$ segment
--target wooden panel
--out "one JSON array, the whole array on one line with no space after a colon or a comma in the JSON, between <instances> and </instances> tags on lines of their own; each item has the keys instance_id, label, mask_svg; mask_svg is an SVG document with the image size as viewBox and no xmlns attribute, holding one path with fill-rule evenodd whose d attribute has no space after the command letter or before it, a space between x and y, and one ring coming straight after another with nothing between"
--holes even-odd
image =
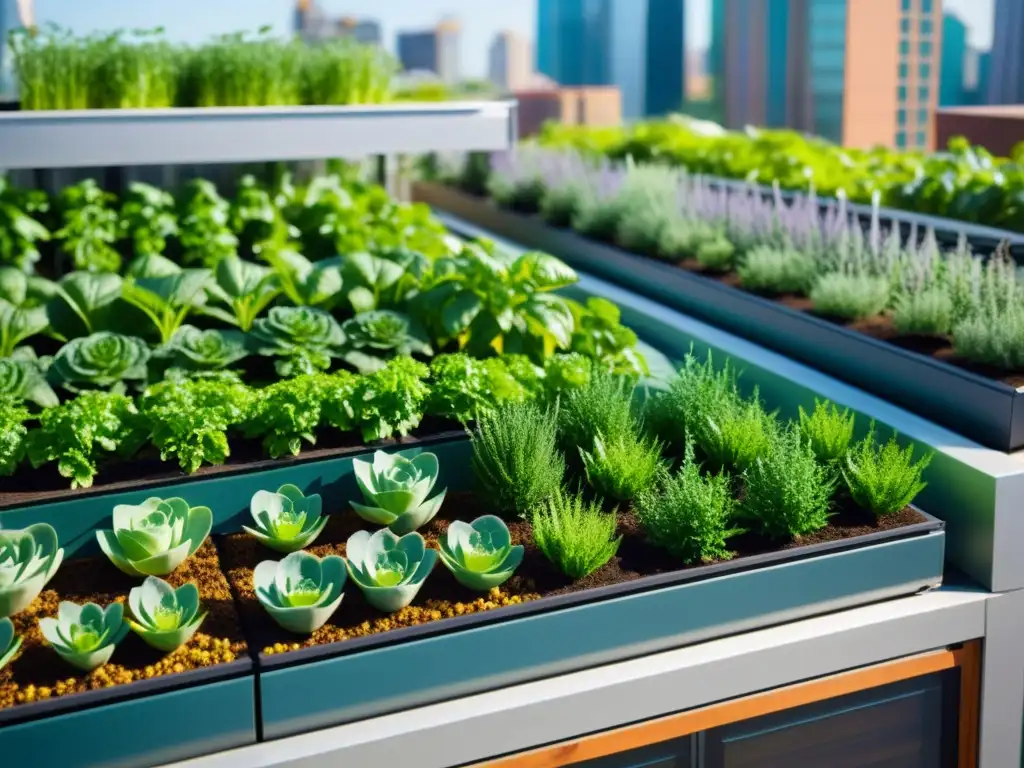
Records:
<instances>
[{"instance_id":1,"label":"wooden panel","mask_svg":"<svg viewBox=\"0 0 1024 768\"><path fill-rule=\"evenodd\" d=\"M961 668L962 682L960 704L959 747L961 759L958 768L977 768L969 756L977 752L977 719L980 641L974 641L956 649L945 649L905 658L866 668L854 670L621 728L477 764L472 768L558 768L628 751L750 719L946 670Z\"/></svg>"}]
</instances>

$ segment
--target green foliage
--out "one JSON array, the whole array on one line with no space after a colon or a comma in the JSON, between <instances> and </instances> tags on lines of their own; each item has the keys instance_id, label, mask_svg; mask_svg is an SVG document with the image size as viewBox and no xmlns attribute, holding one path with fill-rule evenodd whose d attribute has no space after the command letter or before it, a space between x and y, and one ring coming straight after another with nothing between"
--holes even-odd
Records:
<instances>
[{"instance_id":1,"label":"green foliage","mask_svg":"<svg viewBox=\"0 0 1024 768\"><path fill-rule=\"evenodd\" d=\"M31 358L25 359L12 357L0 358L0 399L19 404L27 401L32 402L41 407L52 407L58 404L57 396L46 381L39 361Z\"/></svg>"},{"instance_id":2,"label":"green foliage","mask_svg":"<svg viewBox=\"0 0 1024 768\"><path fill-rule=\"evenodd\" d=\"M76 184L63 188L58 197L62 226L54 235L60 242L60 249L71 258L76 269L98 272L115 272L121 267L121 258L114 246L118 238L118 214L111 204L116 200L116 196L103 190L90 178Z\"/></svg>"},{"instance_id":3,"label":"green foliage","mask_svg":"<svg viewBox=\"0 0 1024 768\"><path fill-rule=\"evenodd\" d=\"M497 399L494 395L488 370L484 363L461 353L437 356L431 363L431 382L427 409L429 413L455 419L465 423L475 420L479 413L495 406Z\"/></svg>"},{"instance_id":4,"label":"green foliage","mask_svg":"<svg viewBox=\"0 0 1024 768\"><path fill-rule=\"evenodd\" d=\"M593 370L593 362L578 353L555 354L545 363L546 384L549 394L555 396L588 386Z\"/></svg>"},{"instance_id":5,"label":"green foliage","mask_svg":"<svg viewBox=\"0 0 1024 768\"><path fill-rule=\"evenodd\" d=\"M843 468L843 477L853 499L860 507L880 517L895 514L903 510L928 485L921 479L924 471L930 464L934 454L929 452L914 462L914 445L901 449L894 434L881 448L876 443L873 423L869 434L847 454Z\"/></svg>"},{"instance_id":6,"label":"green foliage","mask_svg":"<svg viewBox=\"0 0 1024 768\"><path fill-rule=\"evenodd\" d=\"M266 316L255 321L252 336L260 354L279 357L274 367L279 375L285 377L324 371L330 367L331 358L338 355L345 336L336 320L328 312L308 307L272 307Z\"/></svg>"},{"instance_id":7,"label":"green foliage","mask_svg":"<svg viewBox=\"0 0 1024 768\"><path fill-rule=\"evenodd\" d=\"M148 388L139 402L139 410L150 430L150 441L159 449L162 461L176 460L183 471L192 474L204 464L214 465L223 464L230 455L228 431L243 423L256 396L249 388L229 374L214 378L180 381L166 381Z\"/></svg>"},{"instance_id":8,"label":"green foliage","mask_svg":"<svg viewBox=\"0 0 1024 768\"><path fill-rule=\"evenodd\" d=\"M651 486L662 466L661 453L662 445L655 440L636 434L624 434L605 441L600 435L594 435L592 442L592 450L588 451L580 445L579 451L588 483L601 495L621 501L629 501Z\"/></svg>"},{"instance_id":9,"label":"green foliage","mask_svg":"<svg viewBox=\"0 0 1024 768\"><path fill-rule=\"evenodd\" d=\"M658 394L649 401L646 420L650 427L665 443L683 449L687 435L694 439L705 426L708 415L728 413L735 408L737 400L736 376L727 363L721 370L715 367L711 353L701 363L691 352L686 355L679 373L670 383L668 390Z\"/></svg>"},{"instance_id":10,"label":"green foliage","mask_svg":"<svg viewBox=\"0 0 1024 768\"><path fill-rule=\"evenodd\" d=\"M635 349L639 339L631 329L621 324L621 312L614 303L600 297L590 297L584 306L574 303L569 306L573 310L575 327L570 344L571 350L600 362L615 372L639 377L650 374L645 358Z\"/></svg>"},{"instance_id":11,"label":"green foliage","mask_svg":"<svg viewBox=\"0 0 1024 768\"><path fill-rule=\"evenodd\" d=\"M533 511L531 518L534 542L547 559L572 580L579 580L599 569L617 553L622 537L616 537L617 519L614 513L604 513L599 502L588 501L579 493L558 491Z\"/></svg>"},{"instance_id":12,"label":"green foliage","mask_svg":"<svg viewBox=\"0 0 1024 768\"><path fill-rule=\"evenodd\" d=\"M422 418L429 391L425 380L429 374L429 367L408 357L399 357L391 361L384 367L372 374L360 377L357 381L351 402L355 421L361 431L364 441L368 443L397 436L405 436L418 425Z\"/></svg>"},{"instance_id":13,"label":"green foliage","mask_svg":"<svg viewBox=\"0 0 1024 768\"><path fill-rule=\"evenodd\" d=\"M743 511L764 534L771 538L781 540L799 537L818 531L828 524L830 499L836 482L817 460L814 453L795 424L788 429L781 431L769 449L755 460L744 473L746 488Z\"/></svg>"},{"instance_id":14,"label":"green foliage","mask_svg":"<svg viewBox=\"0 0 1024 768\"><path fill-rule=\"evenodd\" d=\"M214 184L206 179L193 179L185 185L183 193L178 202L179 238L183 262L187 264L198 264L211 269L215 268L221 259L237 255L238 240L229 227L230 205L218 192Z\"/></svg>"},{"instance_id":15,"label":"green foliage","mask_svg":"<svg viewBox=\"0 0 1024 768\"><path fill-rule=\"evenodd\" d=\"M195 372L202 373L226 369L247 356L249 352L244 334L239 331L201 330L188 325L180 327L168 343L156 351L155 355L173 371L186 373Z\"/></svg>"},{"instance_id":16,"label":"green foliage","mask_svg":"<svg viewBox=\"0 0 1024 768\"><path fill-rule=\"evenodd\" d=\"M205 290L208 298L208 303L200 308L202 312L237 327L244 332L250 331L255 321L281 292L281 277L268 268L241 259L234 255L221 258L214 271L214 280L207 283Z\"/></svg>"},{"instance_id":17,"label":"green foliage","mask_svg":"<svg viewBox=\"0 0 1024 768\"><path fill-rule=\"evenodd\" d=\"M0 268L10 266L22 271L29 271L40 258L38 243L48 241L50 237L50 231L37 219L49 209L46 194L38 190L24 192L11 188L4 177L0 176Z\"/></svg>"},{"instance_id":18,"label":"green foliage","mask_svg":"<svg viewBox=\"0 0 1024 768\"><path fill-rule=\"evenodd\" d=\"M263 447L273 459L286 455L298 455L304 442L312 445L316 443L316 430L321 423L322 407L331 377L323 374L306 374L283 380L255 391L255 398L243 427L245 434L249 437L263 437Z\"/></svg>"},{"instance_id":19,"label":"green foliage","mask_svg":"<svg viewBox=\"0 0 1024 768\"><path fill-rule=\"evenodd\" d=\"M809 291L814 282L818 267L811 256L791 248L775 248L764 246L758 246L744 255L737 268L743 287L756 292L774 295L790 293L803 294Z\"/></svg>"},{"instance_id":20,"label":"green foliage","mask_svg":"<svg viewBox=\"0 0 1024 768\"><path fill-rule=\"evenodd\" d=\"M120 239L131 243L132 252L137 256L164 254L168 240L178 234L178 229L174 197L169 192L141 182L132 182L122 203L118 220L118 234Z\"/></svg>"},{"instance_id":21,"label":"green foliage","mask_svg":"<svg viewBox=\"0 0 1024 768\"><path fill-rule=\"evenodd\" d=\"M28 456L34 467L56 461L60 475L71 480L71 488L90 487L98 470L98 462L107 457L130 458L146 439L147 430L132 401L124 395L101 392L83 392L74 399L42 412L39 418L39 427L28 434Z\"/></svg>"},{"instance_id":22,"label":"green foliage","mask_svg":"<svg viewBox=\"0 0 1024 768\"><path fill-rule=\"evenodd\" d=\"M408 317L392 310L372 310L358 314L345 322L341 327L344 337L344 348L342 359L361 373L371 373L383 367L388 359L397 356L423 355L430 356L433 350L422 331L413 328Z\"/></svg>"},{"instance_id":23,"label":"green foliage","mask_svg":"<svg viewBox=\"0 0 1024 768\"><path fill-rule=\"evenodd\" d=\"M24 424L29 419L29 412L24 406L0 394L0 476L9 476L14 474L26 452L26 438L28 431Z\"/></svg>"},{"instance_id":24,"label":"green foliage","mask_svg":"<svg viewBox=\"0 0 1024 768\"><path fill-rule=\"evenodd\" d=\"M845 320L859 320L880 314L886 307L889 301L890 287L888 279L861 273L852 274L834 272L820 276L814 284L810 294L816 313Z\"/></svg>"},{"instance_id":25,"label":"green foliage","mask_svg":"<svg viewBox=\"0 0 1024 768\"><path fill-rule=\"evenodd\" d=\"M779 426L774 414L765 411L756 391L750 399L742 399L737 395L710 401L711 409L693 414L687 423L687 434L691 435L707 458L711 467L717 471L727 468L743 471L768 450L776 438Z\"/></svg>"},{"instance_id":26,"label":"green foliage","mask_svg":"<svg viewBox=\"0 0 1024 768\"><path fill-rule=\"evenodd\" d=\"M540 215L549 225L564 228L571 226L573 219L580 207L580 202L583 192L579 185L571 183L563 186L546 189L542 197L540 207Z\"/></svg>"},{"instance_id":27,"label":"green foliage","mask_svg":"<svg viewBox=\"0 0 1024 768\"><path fill-rule=\"evenodd\" d=\"M506 404L480 416L471 440L472 450L472 466L482 491L499 512L526 516L534 508L557 493L561 486L565 472L565 460L558 448L557 415L533 402L518 404Z\"/></svg>"},{"instance_id":28,"label":"green foliage","mask_svg":"<svg viewBox=\"0 0 1024 768\"><path fill-rule=\"evenodd\" d=\"M736 504L732 494L730 477L726 474L701 474L700 465L694 461L694 447L692 441L686 441L682 465L675 474L664 473L659 482L637 497L634 507L636 515L651 542L663 548L686 564L704 563L729 559L732 555L727 546L727 540L741 530L732 527Z\"/></svg>"},{"instance_id":29,"label":"green foliage","mask_svg":"<svg viewBox=\"0 0 1024 768\"><path fill-rule=\"evenodd\" d=\"M732 243L720 234L715 239L702 242L696 248L696 259L703 267L713 272L727 272L735 266L736 248Z\"/></svg>"},{"instance_id":30,"label":"green foliage","mask_svg":"<svg viewBox=\"0 0 1024 768\"><path fill-rule=\"evenodd\" d=\"M832 402L816 400L813 412L809 414L800 406L799 411L799 425L801 434L819 461L824 464L833 464L843 459L846 455L853 439L855 424L855 415L847 409L841 409Z\"/></svg>"},{"instance_id":31,"label":"green foliage","mask_svg":"<svg viewBox=\"0 0 1024 768\"><path fill-rule=\"evenodd\" d=\"M897 331L902 334L942 334L949 333L953 326L954 304L948 291L940 287L932 287L920 291L901 293L897 301L893 318L893 323Z\"/></svg>"},{"instance_id":32,"label":"green foliage","mask_svg":"<svg viewBox=\"0 0 1024 768\"><path fill-rule=\"evenodd\" d=\"M161 343L167 344L189 316L206 299L204 288L210 277L209 271L202 269L176 269L173 272L169 269L158 275L148 274L127 277L122 286L122 297L124 301L136 308L152 322Z\"/></svg>"},{"instance_id":33,"label":"green foliage","mask_svg":"<svg viewBox=\"0 0 1024 768\"><path fill-rule=\"evenodd\" d=\"M637 432L637 426L633 411L633 387L629 379L595 369L585 386L567 392L561 397L557 414L560 443L566 452L592 446L595 436L600 436L606 445L624 442L634 438Z\"/></svg>"},{"instance_id":34,"label":"green foliage","mask_svg":"<svg viewBox=\"0 0 1024 768\"><path fill-rule=\"evenodd\" d=\"M978 363L990 365L1003 370L1016 370L1024 368L1024 308L1015 307L1005 313L996 314L990 311L977 312L956 325L953 329L954 348L959 355L968 360Z\"/></svg>"},{"instance_id":35,"label":"green foliage","mask_svg":"<svg viewBox=\"0 0 1024 768\"><path fill-rule=\"evenodd\" d=\"M150 356L149 348L141 339L108 332L99 332L86 337L73 339L62 347L54 358L47 375L50 383L73 392L85 389L123 389L125 382L139 382L145 379L147 374L146 366Z\"/></svg>"},{"instance_id":36,"label":"green foliage","mask_svg":"<svg viewBox=\"0 0 1024 768\"><path fill-rule=\"evenodd\" d=\"M87 336L97 332L115 330L115 318L123 307L119 307L122 290L122 278L114 274L91 274L87 272L73 272L63 277L57 284L55 296L46 304L47 316L52 330L57 336L65 340Z\"/></svg>"}]
</instances>

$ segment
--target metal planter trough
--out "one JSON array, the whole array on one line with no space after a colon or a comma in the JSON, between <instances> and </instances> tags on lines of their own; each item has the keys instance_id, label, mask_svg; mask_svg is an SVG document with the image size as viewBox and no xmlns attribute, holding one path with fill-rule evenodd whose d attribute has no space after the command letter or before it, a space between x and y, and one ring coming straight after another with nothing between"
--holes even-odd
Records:
<instances>
[{"instance_id":1,"label":"metal planter trough","mask_svg":"<svg viewBox=\"0 0 1024 768\"><path fill-rule=\"evenodd\" d=\"M257 660L260 682L260 716L264 738L273 739L456 697L577 670L764 626L918 592L941 584L945 539L943 523L923 513L916 524L856 537L768 553L535 600L287 652L260 653ZM337 613L347 611L344 600Z\"/></svg>"},{"instance_id":2,"label":"metal planter trough","mask_svg":"<svg viewBox=\"0 0 1024 768\"><path fill-rule=\"evenodd\" d=\"M505 211L488 201L436 184L418 184L415 198L438 209L529 248L545 250L577 268L701 319L808 364L932 420L990 448L1008 453L1024 447L1024 389L1002 383L868 336L677 267L584 238L571 231L550 227L539 218ZM448 222L458 232L458 222Z\"/></svg>"}]
</instances>

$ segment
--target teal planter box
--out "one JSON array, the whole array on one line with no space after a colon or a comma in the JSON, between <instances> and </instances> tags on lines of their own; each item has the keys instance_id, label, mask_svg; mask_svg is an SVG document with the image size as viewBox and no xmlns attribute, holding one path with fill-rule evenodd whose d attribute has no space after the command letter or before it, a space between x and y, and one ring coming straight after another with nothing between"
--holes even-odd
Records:
<instances>
[{"instance_id":1,"label":"teal planter box","mask_svg":"<svg viewBox=\"0 0 1024 768\"><path fill-rule=\"evenodd\" d=\"M61 766L65 768L144 768L251 744L257 741L255 680L250 659L245 659L212 668L24 705L0 711L0 752L5 766Z\"/></svg>"},{"instance_id":2,"label":"teal planter box","mask_svg":"<svg viewBox=\"0 0 1024 768\"><path fill-rule=\"evenodd\" d=\"M927 522L858 537L740 559L498 609L348 641L258 658L261 718L264 738L272 739L608 663L764 626L915 593L942 583L945 540L943 522L927 516Z\"/></svg>"},{"instance_id":3,"label":"teal planter box","mask_svg":"<svg viewBox=\"0 0 1024 768\"><path fill-rule=\"evenodd\" d=\"M352 460L372 454L378 448L360 446L334 451L326 456L280 459L220 468L210 474L159 482L140 481L133 487L104 492L102 488L52 494L52 498L30 506L5 506L0 493L0 528L23 528L35 522L47 522L55 528L67 556L97 552L94 530L108 526L114 505L140 503L150 497L182 497L192 506L208 506L214 514L214 533L234 532L250 522L249 502L257 490L275 490L283 484L295 484L307 494L316 493L322 495L324 512L329 514L360 495L352 474ZM442 480L457 489L461 478L468 475L468 439L463 431L448 431L427 438L382 444L379 449L411 455L427 450L437 452L441 461Z\"/></svg>"}]
</instances>

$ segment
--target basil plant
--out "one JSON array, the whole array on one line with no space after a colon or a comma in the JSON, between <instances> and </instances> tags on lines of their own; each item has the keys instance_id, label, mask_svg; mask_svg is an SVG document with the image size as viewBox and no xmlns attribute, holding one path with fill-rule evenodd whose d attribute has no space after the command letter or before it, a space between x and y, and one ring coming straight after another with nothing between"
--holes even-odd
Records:
<instances>
[{"instance_id":1,"label":"basil plant","mask_svg":"<svg viewBox=\"0 0 1024 768\"><path fill-rule=\"evenodd\" d=\"M258 600L274 621L284 629L299 634L310 634L323 626L338 608L343 598L343 591L347 578L345 561L339 556L329 555L321 559L302 550L288 554L281 562L265 561L258 564L253 575L255 592Z\"/></svg>"},{"instance_id":2,"label":"basil plant","mask_svg":"<svg viewBox=\"0 0 1024 768\"><path fill-rule=\"evenodd\" d=\"M63 560L64 551L59 547L57 534L53 527L46 523L36 523L22 530L0 530L0 618L11 616L25 610L41 592L45 586L55 574Z\"/></svg>"},{"instance_id":3,"label":"basil plant","mask_svg":"<svg viewBox=\"0 0 1024 768\"><path fill-rule=\"evenodd\" d=\"M384 527L371 534L365 531L356 532L348 540L346 546L346 560L349 574L370 604L379 610L390 613L410 605L438 560L436 550L426 548L424 540L420 534L413 532L399 537Z\"/></svg>"},{"instance_id":4,"label":"basil plant","mask_svg":"<svg viewBox=\"0 0 1024 768\"><path fill-rule=\"evenodd\" d=\"M130 589L128 604L135 620L128 619L129 627L150 646L161 651L170 652L187 643L199 628L208 613L199 613L200 606L198 589L194 583L187 583L176 589L158 577L148 576L141 586Z\"/></svg>"},{"instance_id":5,"label":"basil plant","mask_svg":"<svg viewBox=\"0 0 1024 768\"><path fill-rule=\"evenodd\" d=\"M509 529L501 519L492 515L485 515L468 524L461 521L455 521L450 524L445 536L439 539L439 554L441 560L460 584L472 590L487 591L502 584L510 578L523 559L524 549L522 545L512 546Z\"/></svg>"},{"instance_id":6,"label":"basil plant","mask_svg":"<svg viewBox=\"0 0 1024 768\"><path fill-rule=\"evenodd\" d=\"M357 484L366 504L350 503L357 514L366 521L388 527L396 534L402 535L421 528L436 515L445 497L446 488L431 499L427 499L438 479L439 467L437 456L429 452L420 453L412 459L378 450L374 454L372 462L353 459L353 469Z\"/></svg>"},{"instance_id":7,"label":"basil plant","mask_svg":"<svg viewBox=\"0 0 1024 768\"><path fill-rule=\"evenodd\" d=\"M140 505L116 505L113 511L113 530L97 530L96 535L101 549L114 565L128 576L166 576L197 551L209 535L213 524L211 509L203 506L191 507L181 498L162 499L150 497Z\"/></svg>"},{"instance_id":8,"label":"basil plant","mask_svg":"<svg viewBox=\"0 0 1024 768\"><path fill-rule=\"evenodd\" d=\"M315 541L328 522L328 518L321 515L322 501L320 495L314 494L306 497L296 485L287 484L280 487L276 493L262 490L255 492L250 504L250 512L256 524L255 528L243 526L245 531L273 550L287 554L303 549Z\"/></svg>"},{"instance_id":9,"label":"basil plant","mask_svg":"<svg viewBox=\"0 0 1024 768\"><path fill-rule=\"evenodd\" d=\"M0 618L0 670L10 661L11 661L22 645L22 637L15 637L15 631L13 623L10 618Z\"/></svg>"},{"instance_id":10,"label":"basil plant","mask_svg":"<svg viewBox=\"0 0 1024 768\"><path fill-rule=\"evenodd\" d=\"M44 637L63 659L80 670L88 672L106 664L110 659L116 647L128 632L129 627L124 621L122 603L112 603L104 609L93 603L81 605L70 602L60 602L57 618L43 618L39 620L39 627Z\"/></svg>"}]
</instances>

